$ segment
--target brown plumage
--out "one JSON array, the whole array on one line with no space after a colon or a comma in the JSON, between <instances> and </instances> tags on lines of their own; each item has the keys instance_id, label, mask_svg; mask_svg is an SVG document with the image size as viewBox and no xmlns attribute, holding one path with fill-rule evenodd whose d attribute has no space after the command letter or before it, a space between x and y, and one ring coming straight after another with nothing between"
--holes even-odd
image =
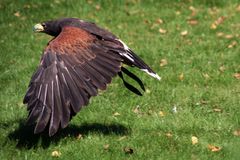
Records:
<instances>
[{"instance_id":1,"label":"brown plumage","mask_svg":"<svg viewBox=\"0 0 240 160\"><path fill-rule=\"evenodd\" d=\"M141 96L141 92L124 80L122 72L129 76L138 82L142 89L144 90L143 84L139 78L121 66L122 63L137 67L146 72L150 75L160 80L159 76L124 44L121 40L111 33L105 30L100 28L93 23L87 22L74 18L64 18L59 20L43 22L43 23L35 25L34 30L37 32L43 32L55 37L48 43L48 44L43 53L40 64L33 75L29 85L29 87L23 102L28 105L27 106L29 113L27 124L36 124L34 133L39 133L45 130L48 125L49 127L49 135L51 136L55 134L59 128L65 128L68 124L72 116L79 112L83 105L87 105L91 96L96 96L98 92L98 89L105 90L107 86L107 84L111 82L112 78L118 74L122 79L126 87L135 93Z\"/></svg>"}]
</instances>

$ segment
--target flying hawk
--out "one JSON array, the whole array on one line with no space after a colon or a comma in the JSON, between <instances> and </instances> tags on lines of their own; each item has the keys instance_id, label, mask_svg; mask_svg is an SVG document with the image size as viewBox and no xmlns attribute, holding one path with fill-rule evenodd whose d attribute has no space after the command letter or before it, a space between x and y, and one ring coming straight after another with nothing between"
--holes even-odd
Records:
<instances>
[{"instance_id":1,"label":"flying hawk","mask_svg":"<svg viewBox=\"0 0 240 160\"><path fill-rule=\"evenodd\" d=\"M91 96L96 96L98 92L98 89L105 90L107 86L111 81L114 76L119 75L122 79L125 86L135 93L141 95L141 93L134 87L125 81L123 77L122 72L126 74L138 82L142 89L144 90L143 84L139 78L122 66L122 63L126 64L130 66L134 66L145 72L156 79L160 80L160 77L146 64L122 41L117 37L108 31L97 26L96 24L75 18L64 18L62 19L47 21L40 24L36 24L33 28L35 32L42 32L52 36L53 38L44 49L41 59L40 64L32 77L26 94L22 103L27 104L27 109L29 112L27 124L36 124L34 134L42 132L48 128L49 136L55 135L59 128L65 128L71 119L83 106L87 105Z\"/></svg>"}]
</instances>

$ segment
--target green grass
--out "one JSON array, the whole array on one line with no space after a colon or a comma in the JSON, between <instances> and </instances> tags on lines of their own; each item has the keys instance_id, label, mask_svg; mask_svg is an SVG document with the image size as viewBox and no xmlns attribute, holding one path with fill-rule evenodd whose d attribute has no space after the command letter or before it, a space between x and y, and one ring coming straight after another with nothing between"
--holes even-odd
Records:
<instances>
[{"instance_id":1,"label":"green grass","mask_svg":"<svg viewBox=\"0 0 240 160\"><path fill-rule=\"evenodd\" d=\"M180 159L184 160L217 159L238 159L240 155L240 137L233 134L234 130L240 130L240 81L233 77L234 73L240 72L240 31L239 17L240 12L235 9L240 3L236 0L174 1L141 1L137 0L119 1L91 1L93 2L71 0L66 3L61 0L49 1L19 1L1 0L0 5L0 73L0 159L55 159L51 154L55 150L60 151L62 155L58 159ZM60 17L75 17L96 22L101 26L107 28L120 37L163 78L160 82L135 69L130 69L142 79L148 90L142 97L138 97L124 88L120 78L115 78L106 91L91 99L90 105L82 110L71 122L67 128L50 138L45 135L40 136L32 134L32 128L23 125L27 116L26 107L21 103L31 76L39 62L42 50L50 38L46 35L32 33L32 26L36 23L46 20L55 19ZM226 16L226 20L214 29L210 28L211 24L221 16ZM208 144L215 145L223 148L218 152L212 152L207 148ZM188 25L188 17L198 20L198 24L194 26ZM233 35L231 39L216 36L220 32ZM191 139L192 135L198 137L199 143L192 146ZM126 154L123 150L126 146L133 149L133 154ZM168 65L160 67L160 59L167 59ZM192 12L189 8L191 5L198 11L194 16L190 17ZM167 29L167 33L163 34L159 33L159 28ZM234 41L238 42L232 49L227 46ZM155 24L158 18L163 19L163 24ZM140 106L140 113L133 112L136 106ZM185 37L179 34L185 30L189 31ZM177 106L177 113L172 112L173 106ZM182 72L184 76L183 80L179 80L179 76ZM80 133L84 137L78 141L77 137ZM100 10L96 11L95 5L100 5ZM103 149L105 144L109 144L109 149ZM222 72L218 69L222 66L226 69ZM162 118L159 114L160 110L165 114ZM113 116L114 112L119 112L120 116ZM172 137L166 136L167 133L171 133ZM216 107L220 112L213 111Z\"/></svg>"}]
</instances>

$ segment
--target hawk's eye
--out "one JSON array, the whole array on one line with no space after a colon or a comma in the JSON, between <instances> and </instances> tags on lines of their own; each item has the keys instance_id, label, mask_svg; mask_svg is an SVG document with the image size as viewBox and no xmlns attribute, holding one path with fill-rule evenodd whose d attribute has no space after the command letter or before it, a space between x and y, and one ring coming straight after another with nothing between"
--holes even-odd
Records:
<instances>
[{"instance_id":1,"label":"hawk's eye","mask_svg":"<svg viewBox=\"0 0 240 160\"><path fill-rule=\"evenodd\" d=\"M46 24L44 23L40 24L45 28L46 28Z\"/></svg>"}]
</instances>

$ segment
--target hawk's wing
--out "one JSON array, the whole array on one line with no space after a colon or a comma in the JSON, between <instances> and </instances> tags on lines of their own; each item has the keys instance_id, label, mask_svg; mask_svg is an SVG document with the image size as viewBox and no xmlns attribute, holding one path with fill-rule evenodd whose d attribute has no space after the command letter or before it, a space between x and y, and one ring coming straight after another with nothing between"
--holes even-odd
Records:
<instances>
[{"instance_id":1,"label":"hawk's wing","mask_svg":"<svg viewBox=\"0 0 240 160\"><path fill-rule=\"evenodd\" d=\"M75 25L80 28L87 31L88 32L103 40L105 44L106 45L110 48L111 48L120 54L123 60L123 63L130 65L128 66L133 66L137 67L151 76L159 80L162 78L160 77L138 56L121 40L113 34L110 32L102 28L98 27L95 23L79 20L79 23L76 23Z\"/></svg>"},{"instance_id":2,"label":"hawk's wing","mask_svg":"<svg viewBox=\"0 0 240 160\"><path fill-rule=\"evenodd\" d=\"M37 70L33 75L23 102L27 104L29 110L28 123L32 124L36 122L35 133L42 132L49 123L49 136L54 135L57 131L59 127L63 128L67 126L71 116L76 114L82 107L88 103L90 97L97 95L98 89L106 90L106 85L111 82L111 80L121 69L121 63L122 59L118 53L111 50L106 45L104 46L101 41L81 28L73 27L64 27L60 34L56 38L49 42L48 46L46 47L42 56L41 62Z\"/></svg>"}]
</instances>

